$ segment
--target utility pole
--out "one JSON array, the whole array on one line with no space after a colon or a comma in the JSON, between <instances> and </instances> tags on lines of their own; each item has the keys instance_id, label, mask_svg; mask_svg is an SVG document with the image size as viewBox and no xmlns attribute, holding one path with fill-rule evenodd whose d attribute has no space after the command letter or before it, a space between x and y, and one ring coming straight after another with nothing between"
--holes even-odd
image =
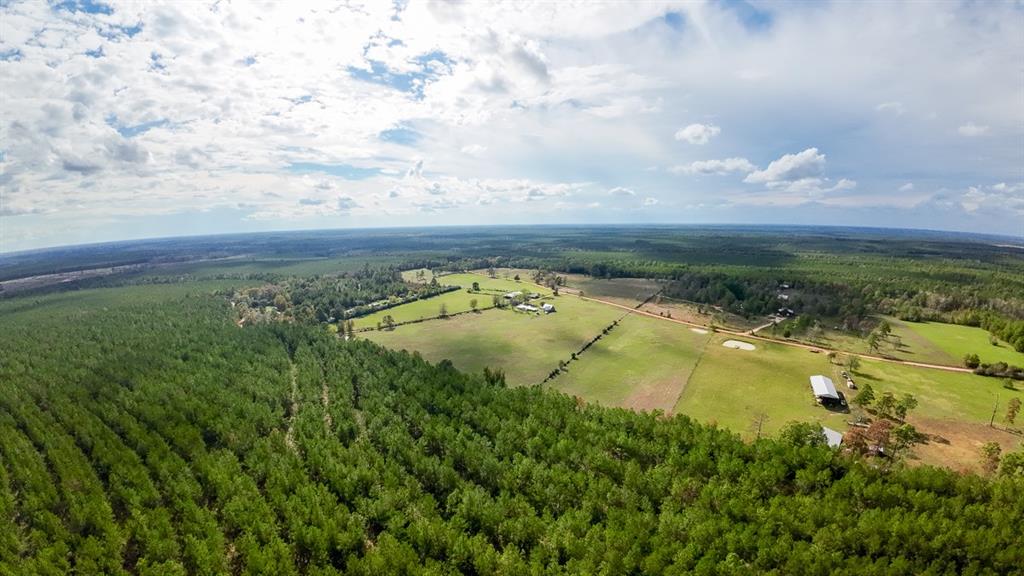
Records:
<instances>
[{"instance_id":1,"label":"utility pole","mask_svg":"<svg viewBox=\"0 0 1024 576\"><path fill-rule=\"evenodd\" d=\"M998 407L998 396L997 394L990 421L990 427L994 427L994 418L995 418Z\"/></svg>"}]
</instances>

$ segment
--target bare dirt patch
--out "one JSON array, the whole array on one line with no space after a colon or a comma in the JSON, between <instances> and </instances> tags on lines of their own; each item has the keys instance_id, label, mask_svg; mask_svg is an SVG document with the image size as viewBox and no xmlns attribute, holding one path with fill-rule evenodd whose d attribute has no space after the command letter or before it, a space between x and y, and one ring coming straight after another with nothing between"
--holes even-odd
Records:
<instances>
[{"instance_id":1,"label":"bare dirt patch","mask_svg":"<svg viewBox=\"0 0 1024 576\"><path fill-rule=\"evenodd\" d=\"M922 432L932 436L928 443L913 447L913 457L908 461L913 464L926 464L940 466L963 472L981 472L980 447L990 441L998 442L1005 453L1018 450L1024 441L1024 436L998 428L992 428L985 424L933 419L912 419L912 423Z\"/></svg>"},{"instance_id":2,"label":"bare dirt patch","mask_svg":"<svg viewBox=\"0 0 1024 576\"><path fill-rule=\"evenodd\" d=\"M698 334L708 334L709 332L708 330L699 328L690 328L691 331Z\"/></svg>"},{"instance_id":3,"label":"bare dirt patch","mask_svg":"<svg viewBox=\"0 0 1024 576\"><path fill-rule=\"evenodd\" d=\"M754 345L750 343L736 340L725 340L721 345L727 348L736 349L748 351L752 351L756 349Z\"/></svg>"}]
</instances>

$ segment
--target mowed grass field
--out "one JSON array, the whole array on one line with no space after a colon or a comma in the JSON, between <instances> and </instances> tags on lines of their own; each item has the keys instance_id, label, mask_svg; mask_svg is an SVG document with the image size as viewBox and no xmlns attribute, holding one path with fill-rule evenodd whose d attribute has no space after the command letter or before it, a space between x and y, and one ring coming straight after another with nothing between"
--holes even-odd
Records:
<instances>
[{"instance_id":1,"label":"mowed grass field","mask_svg":"<svg viewBox=\"0 0 1024 576\"><path fill-rule=\"evenodd\" d=\"M631 315L625 318L609 333L583 353L578 360L570 364L567 372L560 375L549 384L552 388L602 405L624 407L634 409L672 411L710 337L679 325L643 316Z\"/></svg>"},{"instance_id":2,"label":"mowed grass field","mask_svg":"<svg viewBox=\"0 0 1024 576\"><path fill-rule=\"evenodd\" d=\"M756 419L762 414L767 416L761 433L773 433L791 421L814 421L840 431L846 430L849 415L831 411L817 405L812 396L809 381L810 375L823 374L840 383L840 367L831 365L824 354L816 354L803 349L739 337L713 335L675 406L675 412L688 415L700 421L711 422L740 433L746 437L754 433ZM725 348L722 343L730 339L750 342L757 348L752 351Z\"/></svg>"},{"instance_id":3,"label":"mowed grass field","mask_svg":"<svg viewBox=\"0 0 1024 576\"><path fill-rule=\"evenodd\" d=\"M390 348L417 351L433 363L447 358L463 371L480 372L485 367L504 369L509 385L530 385L539 383L564 360L622 314L620 309L585 301L569 294L550 298L558 311L552 314L530 314L507 309L485 311L478 314L467 314L444 320L435 320L397 327L393 330L364 332L361 336ZM393 314L402 307L392 309Z\"/></svg>"},{"instance_id":4,"label":"mowed grass field","mask_svg":"<svg viewBox=\"0 0 1024 576\"><path fill-rule=\"evenodd\" d=\"M520 291L550 296L551 292L528 282L517 282L499 277L494 279L471 273L438 276L438 282L443 285L462 286L460 290L413 302L354 319L354 325L357 329L375 327L389 314L398 323L439 316L441 304L446 307L448 315L471 310L471 302L476 299L478 308L492 307L494 295L502 295L509 292ZM474 282L479 282L480 293L467 293Z\"/></svg>"},{"instance_id":5,"label":"mowed grass field","mask_svg":"<svg viewBox=\"0 0 1024 576\"><path fill-rule=\"evenodd\" d=\"M966 354L977 353L983 363L1005 362L1013 365L1024 366L1024 353L1018 352L1006 342L998 341L996 346L989 342L990 334L982 328L932 322L900 322L907 330L932 344L956 363L960 363Z\"/></svg>"}]
</instances>

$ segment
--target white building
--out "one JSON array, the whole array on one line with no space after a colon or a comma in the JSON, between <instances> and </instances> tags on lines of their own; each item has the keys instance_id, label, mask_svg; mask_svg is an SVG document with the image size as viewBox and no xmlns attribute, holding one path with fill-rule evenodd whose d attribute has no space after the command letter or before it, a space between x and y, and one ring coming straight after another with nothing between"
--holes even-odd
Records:
<instances>
[{"instance_id":1,"label":"white building","mask_svg":"<svg viewBox=\"0 0 1024 576\"><path fill-rule=\"evenodd\" d=\"M843 434L839 432L829 428L823 426L822 430L826 438L828 446L832 447L836 447L840 446L843 438Z\"/></svg>"},{"instance_id":2,"label":"white building","mask_svg":"<svg viewBox=\"0 0 1024 576\"><path fill-rule=\"evenodd\" d=\"M544 312L546 313L550 313L555 312L555 308L552 304L548 303L544 303L541 307Z\"/></svg>"},{"instance_id":3,"label":"white building","mask_svg":"<svg viewBox=\"0 0 1024 576\"><path fill-rule=\"evenodd\" d=\"M821 401L839 401L841 398L838 393L832 380L826 376L820 375L814 375L810 377L810 383L815 397Z\"/></svg>"},{"instance_id":4,"label":"white building","mask_svg":"<svg viewBox=\"0 0 1024 576\"><path fill-rule=\"evenodd\" d=\"M516 306L516 309L527 312L535 312L539 310L537 307L527 304L523 303Z\"/></svg>"}]
</instances>

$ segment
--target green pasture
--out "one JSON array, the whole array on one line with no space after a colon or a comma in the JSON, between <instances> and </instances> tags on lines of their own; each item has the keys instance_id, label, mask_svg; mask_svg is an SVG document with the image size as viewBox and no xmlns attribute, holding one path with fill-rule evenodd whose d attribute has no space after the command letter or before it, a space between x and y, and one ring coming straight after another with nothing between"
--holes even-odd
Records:
<instances>
[{"instance_id":1,"label":"green pasture","mask_svg":"<svg viewBox=\"0 0 1024 576\"><path fill-rule=\"evenodd\" d=\"M568 366L568 370L550 383L552 388L599 404L649 410L658 409L669 412L673 409L709 339L709 335L696 333L684 326L639 315L630 315L623 319L615 328Z\"/></svg>"},{"instance_id":2,"label":"green pasture","mask_svg":"<svg viewBox=\"0 0 1024 576\"><path fill-rule=\"evenodd\" d=\"M494 279L474 274L466 273L438 276L439 284L451 286L461 286L460 290L412 302L353 319L355 328L376 327L386 315L391 315L396 323L435 317L439 315L442 303L446 308L449 315L472 310L471 301L476 300L478 309L493 306L493 295L501 296L509 292L518 291L538 293L544 296L550 296L550 291L526 282L517 282L500 278ZM473 282L479 282L481 292L471 293L466 291L472 287Z\"/></svg>"},{"instance_id":3,"label":"green pasture","mask_svg":"<svg viewBox=\"0 0 1024 576\"><path fill-rule=\"evenodd\" d=\"M563 295L549 299L559 311L552 314L534 314L505 309L463 315L443 320L434 320L397 327L393 330L364 332L360 335L390 348L417 351L430 361L451 360L461 371L480 372L485 367L500 368L505 371L508 383L512 385L527 385L539 383L564 360L621 315L622 311L611 307L581 300L574 296Z\"/></svg>"},{"instance_id":4,"label":"green pasture","mask_svg":"<svg viewBox=\"0 0 1024 576\"><path fill-rule=\"evenodd\" d=\"M1013 365L1024 366L1024 353L1017 352L1013 347L1005 342L998 340L994 346L990 341L990 334L983 328L932 322L903 322L906 329L931 343L948 356L952 363L961 363L964 356L970 353L977 353L983 363L1005 362Z\"/></svg>"},{"instance_id":5,"label":"green pasture","mask_svg":"<svg viewBox=\"0 0 1024 576\"><path fill-rule=\"evenodd\" d=\"M892 392L898 396L907 393L912 394L919 400L919 405L913 412L913 416L931 419L988 424L994 405L998 400L997 423L1002 418L1008 401L1014 397L1024 400L1024 387L1019 384L1014 391L1002 387L1003 379L980 376L972 374L920 368L878 361L863 360L861 366L853 376L859 385L870 384L878 397L881 392Z\"/></svg>"},{"instance_id":6,"label":"green pasture","mask_svg":"<svg viewBox=\"0 0 1024 576\"><path fill-rule=\"evenodd\" d=\"M808 378L815 374L825 374L839 384L839 367L831 365L824 354L816 354L803 349L739 337L716 335L709 341L673 412L685 414L704 422L712 422L745 435L753 434L755 421L761 413L768 417L761 432L775 432L790 421L815 421L834 429L845 430L848 415L830 411L816 404L812 396ZM728 339L747 341L757 346L753 351L726 348L721 344Z\"/></svg>"}]
</instances>

